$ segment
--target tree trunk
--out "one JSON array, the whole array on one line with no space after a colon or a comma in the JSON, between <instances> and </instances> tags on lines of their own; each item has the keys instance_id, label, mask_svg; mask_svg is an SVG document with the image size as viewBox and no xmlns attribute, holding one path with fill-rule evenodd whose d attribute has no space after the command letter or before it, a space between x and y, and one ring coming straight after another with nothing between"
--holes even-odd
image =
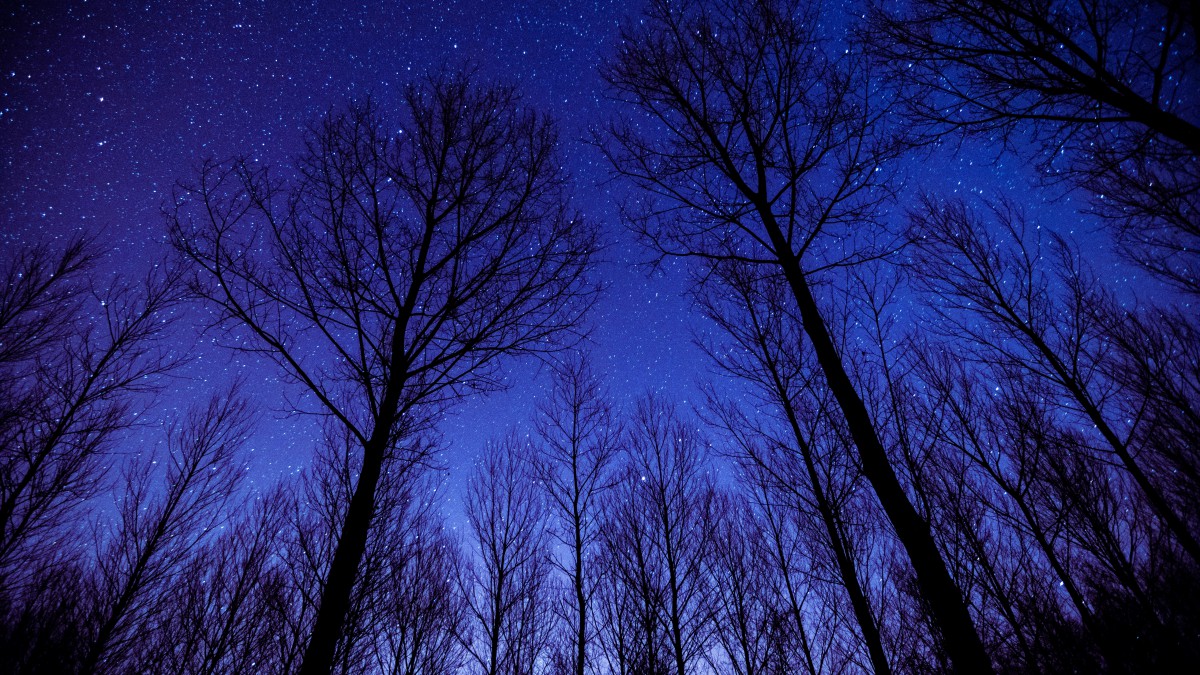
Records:
<instances>
[{"instance_id":1,"label":"tree trunk","mask_svg":"<svg viewBox=\"0 0 1200 675\"><path fill-rule=\"evenodd\" d=\"M364 554L371 522L374 514L376 494L391 423L380 419L376 424L373 433L364 449L364 459L362 469L345 517L329 572L327 576L312 633L302 661L299 675L326 675L331 672L337 643L342 634L352 591L358 569Z\"/></svg>"},{"instance_id":2,"label":"tree trunk","mask_svg":"<svg viewBox=\"0 0 1200 675\"><path fill-rule=\"evenodd\" d=\"M581 515L575 513L574 532L575 537L574 546L574 566L573 583L579 615L577 627L575 663L574 670L574 675L585 675L587 630L587 599L584 586L585 581L583 567L583 542L581 528Z\"/></svg>"},{"instance_id":3,"label":"tree trunk","mask_svg":"<svg viewBox=\"0 0 1200 675\"><path fill-rule=\"evenodd\" d=\"M927 604L942 638L943 648L951 660L954 672L966 675L993 672L992 664L980 640L965 602L949 573L929 527L910 502L887 456L864 403L849 378L800 266L769 208L759 207L759 213L770 236L782 269L798 305L804 329L811 342L828 385L842 411L852 438L859 451L864 475L870 482L912 564L923 598Z\"/></svg>"},{"instance_id":4,"label":"tree trunk","mask_svg":"<svg viewBox=\"0 0 1200 675\"><path fill-rule=\"evenodd\" d=\"M794 435L800 448L808 477L812 486L813 496L830 541L842 581L850 597L852 608L866 644L875 675L890 675L891 671L883 647L880 633L874 618L867 598L857 576L857 565L843 537L838 518L820 481L820 477L814 462L812 450L803 437L794 409L789 401L784 397L785 410Z\"/></svg>"}]
</instances>

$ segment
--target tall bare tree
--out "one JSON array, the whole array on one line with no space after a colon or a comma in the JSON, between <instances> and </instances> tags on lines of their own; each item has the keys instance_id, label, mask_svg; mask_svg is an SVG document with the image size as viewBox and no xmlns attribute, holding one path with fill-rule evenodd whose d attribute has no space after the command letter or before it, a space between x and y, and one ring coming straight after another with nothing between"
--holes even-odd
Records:
<instances>
[{"instance_id":1,"label":"tall bare tree","mask_svg":"<svg viewBox=\"0 0 1200 675\"><path fill-rule=\"evenodd\" d=\"M734 260L713 267L713 273L723 281L697 296L706 316L728 337L707 342L705 349L722 371L751 385L762 403L753 414L711 391L709 398L714 420L732 442L739 460L746 465L759 484L774 492L791 492L786 502L811 504L820 518L820 536L813 549L825 544L832 556L836 573L847 594L874 673L891 673L877 621L861 580L858 561L846 529L846 517L837 495L858 478L858 471L843 461L828 462L820 453L817 426L829 426L825 408L833 402L825 395L811 393L822 389L811 354L802 343L802 323L794 314L786 286L775 275L759 276L755 267Z\"/></svg>"},{"instance_id":2,"label":"tall bare tree","mask_svg":"<svg viewBox=\"0 0 1200 675\"><path fill-rule=\"evenodd\" d=\"M1132 442L1143 447L1154 447L1154 453L1147 457L1152 472L1175 477L1163 487L1191 522L1200 522L1200 448L1194 441L1200 434L1200 328L1186 307L1164 307L1146 303L1139 307L1116 302L1108 295L1094 310L1101 323L1104 336L1113 346L1113 353L1100 365L1106 377L1123 389L1134 404L1125 409L1141 411L1143 422L1136 427Z\"/></svg>"},{"instance_id":3,"label":"tall bare tree","mask_svg":"<svg viewBox=\"0 0 1200 675\"><path fill-rule=\"evenodd\" d=\"M616 587L612 597L618 603L610 629L627 630L615 660L633 672L684 674L699 668L710 646L711 620L707 606L705 561L715 520L714 511L715 487L706 470L706 440L663 398L649 395L640 400L628 428L621 480L607 499L604 542L608 582Z\"/></svg>"},{"instance_id":4,"label":"tall bare tree","mask_svg":"<svg viewBox=\"0 0 1200 675\"><path fill-rule=\"evenodd\" d=\"M1024 214L1010 203L992 207L998 236L994 236L981 217L960 202L928 202L924 208L913 212L915 237L921 241L922 281L944 300L942 313L961 334L998 361L1045 379L1060 393L1063 407L1089 422L1116 463L1123 467L1158 517L1195 563L1200 564L1200 547L1194 527L1145 465L1147 456L1155 454L1154 447L1139 448L1132 445L1144 405L1122 406L1125 394L1104 376L1103 364L1110 358L1103 317L1096 311L1107 305L1106 293L1066 240L1052 237L1044 244L1042 230L1025 219ZM1058 264L1051 270L1049 258L1057 259Z\"/></svg>"},{"instance_id":5,"label":"tall bare tree","mask_svg":"<svg viewBox=\"0 0 1200 675\"><path fill-rule=\"evenodd\" d=\"M604 148L617 171L650 194L631 215L642 239L662 255L712 261L739 260L771 270L786 282L820 369L861 458L863 471L906 551L944 647L958 672L990 672L991 666L962 595L949 572L926 519L914 507L897 474L868 407L847 370L813 285L828 271L877 257L891 250L889 238L876 213L888 195L889 164L901 147L883 131L873 93L850 62L835 61L813 29L819 19L798 2L652 2L643 20L623 30L621 48L602 73L616 95L645 114L637 121L614 125Z\"/></svg>"},{"instance_id":6,"label":"tall bare tree","mask_svg":"<svg viewBox=\"0 0 1200 675\"><path fill-rule=\"evenodd\" d=\"M377 617L378 639L381 643L377 648L380 671L395 675L430 675L434 673L460 672L467 658L460 640L468 615L466 602L455 584L455 574L462 564L459 544L440 528L441 524L428 513L417 513L408 527L409 533L401 549L393 553L380 586L385 600Z\"/></svg>"},{"instance_id":7,"label":"tall bare tree","mask_svg":"<svg viewBox=\"0 0 1200 675\"><path fill-rule=\"evenodd\" d=\"M278 485L267 493L250 496L230 516L228 525L194 554L171 570L166 592L155 600L162 605L156 624L135 638L143 644L144 662L162 673L212 675L260 670L281 671L275 646L280 637L281 616L271 602L277 587L274 563L279 552L289 498L284 485Z\"/></svg>"},{"instance_id":8,"label":"tall bare tree","mask_svg":"<svg viewBox=\"0 0 1200 675\"><path fill-rule=\"evenodd\" d=\"M443 408L468 393L498 389L502 357L551 349L576 328L595 291L584 275L596 245L594 229L569 210L567 183L557 156L555 129L548 119L523 107L513 89L477 86L469 75L442 75L404 89L398 119L387 119L373 103L328 118L312 131L295 180L285 186L249 160L205 165L196 183L181 190L171 220L174 242L195 268L195 290L223 313L221 317L248 338L247 348L275 362L304 395L297 409L331 417L362 455L361 469L336 537L335 547L300 673L329 673L351 602L352 590L367 545L382 467L389 456L404 455L417 462L426 446L409 442Z\"/></svg>"},{"instance_id":9,"label":"tall bare tree","mask_svg":"<svg viewBox=\"0 0 1200 675\"><path fill-rule=\"evenodd\" d=\"M620 426L603 386L586 358L581 355L568 359L556 368L548 398L539 406L534 425L537 435L534 462L539 482L549 496L549 514L553 536L567 553L555 562L568 579L570 599L565 619L570 626L569 634L571 673L583 675L589 662L589 646L595 633L592 599L597 591L599 576L595 570L603 493L612 485L616 459L620 448Z\"/></svg>"},{"instance_id":10,"label":"tall bare tree","mask_svg":"<svg viewBox=\"0 0 1200 675\"><path fill-rule=\"evenodd\" d=\"M443 530L444 525L438 515L438 473L413 462L413 456L424 456L423 451L387 458L382 466L370 536L351 594L344 629L336 645L333 671L342 675L380 672L413 673L454 670L466 656L457 637L466 620L465 606L453 579L459 563L459 546ZM354 441L338 425L330 424L312 465L298 481L303 486L290 508L291 521L280 536L278 573L284 580L281 597L285 625L278 642L287 646L278 671L291 671L299 657L293 647L302 645L317 613L320 581L330 566L343 513L353 494L362 459L357 453L347 451ZM408 443L434 443L433 437L413 437Z\"/></svg>"},{"instance_id":11,"label":"tall bare tree","mask_svg":"<svg viewBox=\"0 0 1200 675\"><path fill-rule=\"evenodd\" d=\"M721 657L710 657L714 672L730 672L736 675L769 675L792 670L792 655L785 652L791 645L788 637L791 633L786 616L786 601L774 592L774 571L769 550L769 540L747 501L731 493L719 492L714 500L711 548L705 559L707 607L712 616L714 640L720 647Z\"/></svg>"},{"instance_id":12,"label":"tall bare tree","mask_svg":"<svg viewBox=\"0 0 1200 675\"><path fill-rule=\"evenodd\" d=\"M465 509L477 555L475 560L467 561L459 577L477 636L464 636L480 672L486 675L532 675L546 659L553 625L548 616L550 595L550 556L546 508L530 464L531 449L514 433L488 446L468 485Z\"/></svg>"},{"instance_id":13,"label":"tall bare tree","mask_svg":"<svg viewBox=\"0 0 1200 675\"><path fill-rule=\"evenodd\" d=\"M1092 654L1105 651L1109 643L1099 640L1093 606L1085 594L1087 552L1070 545L1071 533L1067 527L1071 505L1060 499L1046 468L1054 446L1069 447L1070 436L1060 433L1053 398L1045 383L1010 367L987 368L947 344L930 344L915 348L926 404L924 416L933 420L937 429L943 500L955 538L977 568L979 604L994 616L997 658L1011 667L1032 670L1061 670L1077 667L1098 666ZM1071 640L1067 634L1074 623L1072 608L1084 630ZM1085 448L1069 448L1068 452L1085 453Z\"/></svg>"}]
</instances>

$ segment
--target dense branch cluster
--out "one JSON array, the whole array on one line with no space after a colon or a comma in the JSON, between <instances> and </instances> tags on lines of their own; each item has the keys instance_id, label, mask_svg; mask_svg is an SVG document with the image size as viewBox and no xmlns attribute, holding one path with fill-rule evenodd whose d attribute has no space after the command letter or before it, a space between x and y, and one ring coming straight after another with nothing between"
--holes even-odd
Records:
<instances>
[{"instance_id":1,"label":"dense branch cluster","mask_svg":"<svg viewBox=\"0 0 1200 675\"><path fill-rule=\"evenodd\" d=\"M1197 290L1196 12L1189 2L925 0L860 8L858 25L801 0L654 0L629 23L601 72L620 116L598 125L594 141L632 195L623 214L655 261L684 260L701 324L695 340L714 371L690 406L667 390L622 400L581 344L597 292L598 229L572 210L554 125L509 88L484 86L471 73L441 74L404 88L394 110L370 100L316 123L292 173L274 174L249 159L207 164L181 188L166 217L177 258L140 284L100 278L93 239L6 253L0 269L0 673L659 674L1169 672L1200 657L1200 331L1191 302ZM137 420L174 385L182 306L207 307L217 335L280 375L295 409L320 421L311 467L267 490L242 484L245 445L257 418L237 385L149 430ZM904 184L902 167L974 132L988 135L1036 167L1038 190L1083 192L1125 261L1093 267L1089 249L1013 194L969 201ZM457 495L446 499L437 420L471 394L500 390L513 358L542 358L549 381L529 419L505 420ZM1138 298L1107 271L1139 264L1163 292Z\"/></svg>"}]
</instances>

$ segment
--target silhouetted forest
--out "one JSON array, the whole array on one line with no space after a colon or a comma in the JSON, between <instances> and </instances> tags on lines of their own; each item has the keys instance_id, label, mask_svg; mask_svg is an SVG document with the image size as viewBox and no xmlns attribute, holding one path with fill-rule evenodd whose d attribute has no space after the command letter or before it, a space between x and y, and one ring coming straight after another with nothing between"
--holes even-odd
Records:
<instances>
[{"instance_id":1,"label":"silhouetted forest","mask_svg":"<svg viewBox=\"0 0 1200 675\"><path fill-rule=\"evenodd\" d=\"M4 250L0 278L0 672L13 673L655 674L1189 672L1200 659L1200 190L1200 88L1196 84L1196 3L1179 0L922 0L864 3L852 25L823 21L816 3L799 0L650 0L644 14L627 19L600 72L621 116L594 122L592 141L635 197L621 206L626 228L656 265L679 260L706 328L695 336L712 369L700 402L650 392L623 406L587 346L622 336L587 333L606 241L598 224L574 210L555 120L467 67L408 82L393 107L368 99L314 121L290 174L241 157L209 162L181 179L163 218L175 254L143 279L107 287L96 267L104 245L94 237ZM322 432L311 467L269 489L243 485L245 440L264 419L236 384L171 421L153 452L129 446L139 416L172 396L180 318L191 311L211 318L210 332L276 375ZM508 420L472 471L460 498L465 527L446 527L438 420L469 397L503 389L513 359L542 360L551 379L530 419ZM1046 194L944 195L905 178L903 167L978 136L1036 169ZM1070 192L1115 252L1158 292L1139 298L1060 223L1039 221L1042 202Z\"/></svg>"}]
</instances>

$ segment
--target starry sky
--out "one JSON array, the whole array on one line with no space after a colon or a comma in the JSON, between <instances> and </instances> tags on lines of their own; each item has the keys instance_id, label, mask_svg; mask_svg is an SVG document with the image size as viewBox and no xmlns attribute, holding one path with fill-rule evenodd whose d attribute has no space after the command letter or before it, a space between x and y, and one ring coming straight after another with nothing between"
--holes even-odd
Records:
<instances>
[{"instance_id":1,"label":"starry sky","mask_svg":"<svg viewBox=\"0 0 1200 675\"><path fill-rule=\"evenodd\" d=\"M622 405L648 389L664 389L683 405L710 368L690 341L705 328L682 294L687 278L679 268L652 277L635 264L647 257L623 230L616 210L626 188L609 180L609 167L585 140L591 127L618 112L605 95L595 68L615 44L620 18L637 16L641 2L612 0L516 3L509 0L450 0L436 3L295 1L103 2L40 0L8 6L0 19L0 247L93 234L108 248L102 279L135 278L168 253L162 208L176 182L190 178L202 160L244 154L273 165L287 165L297 152L304 128L328 110L365 96L393 97L402 85L432 69L466 63L477 64L484 79L515 82L529 102L559 118L566 166L577 182L575 207L602 224L610 247L599 273L610 286L594 316L593 360ZM240 375L267 409L248 461L253 476L264 478L297 471L308 463L312 429L284 418L275 375L250 358L216 349L208 335L187 346L194 360L165 391L161 407L169 413ZM487 439L528 418L546 380L533 365L513 367L510 392L468 402L444 423L445 460L454 483ZM918 189L994 196L1028 187L1027 166L983 142L914 162L907 179ZM1045 212L1065 230L1075 230L1075 206L1067 194Z\"/></svg>"}]
</instances>

